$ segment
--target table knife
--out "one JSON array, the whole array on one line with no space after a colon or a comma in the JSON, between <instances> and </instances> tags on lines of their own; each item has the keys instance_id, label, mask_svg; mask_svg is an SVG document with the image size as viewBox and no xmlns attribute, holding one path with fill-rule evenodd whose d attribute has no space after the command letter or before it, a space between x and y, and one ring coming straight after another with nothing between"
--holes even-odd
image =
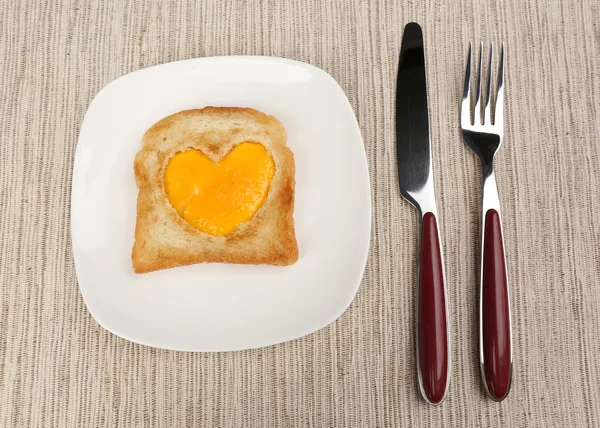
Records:
<instances>
[{"instance_id":1,"label":"table knife","mask_svg":"<svg viewBox=\"0 0 600 428\"><path fill-rule=\"evenodd\" d=\"M431 404L440 404L447 394L450 377L450 338L444 269L439 231L439 225L434 192L434 178L430 143L423 36L421 28L417 23L409 23L404 30L398 70L396 102L396 128L397 162L401 194L420 212L420 247L418 263L416 339L417 369L420 391L425 400Z\"/></svg>"}]
</instances>

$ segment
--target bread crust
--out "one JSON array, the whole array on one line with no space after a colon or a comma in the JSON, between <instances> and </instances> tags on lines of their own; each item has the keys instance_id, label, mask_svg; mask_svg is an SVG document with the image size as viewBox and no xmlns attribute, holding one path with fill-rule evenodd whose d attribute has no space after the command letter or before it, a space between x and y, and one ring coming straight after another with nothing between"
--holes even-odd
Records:
<instances>
[{"instance_id":1,"label":"bread crust","mask_svg":"<svg viewBox=\"0 0 600 428\"><path fill-rule=\"evenodd\" d=\"M201 109L187 110L166 117L149 128L142 138L142 148L137 154L134 161L134 170L138 193L135 238L132 253L132 264L134 272L141 273L190 264L212 262L246 264L290 265L298 260L298 252L293 219L295 179L295 166L293 154L286 144L286 131L280 122L275 118L250 108L228 107L206 107ZM164 171L169 160L177 153L190 148L197 149L216 162L225 156L238 144L245 141L257 142L264 145L274 160L275 172L265 201L250 221L241 224L237 230L228 236L214 236L195 229L182 218L171 205L167 197L164 184Z\"/></svg>"}]
</instances>

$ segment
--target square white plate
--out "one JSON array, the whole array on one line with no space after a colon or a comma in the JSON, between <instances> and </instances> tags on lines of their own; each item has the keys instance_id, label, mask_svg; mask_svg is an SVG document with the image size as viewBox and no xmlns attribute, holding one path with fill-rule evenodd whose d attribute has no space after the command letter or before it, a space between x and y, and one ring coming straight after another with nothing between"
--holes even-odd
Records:
<instances>
[{"instance_id":1,"label":"square white plate","mask_svg":"<svg viewBox=\"0 0 600 428\"><path fill-rule=\"evenodd\" d=\"M104 328L131 341L162 348L193 351L225 351L265 346L300 337L328 325L344 312L353 299L363 275L369 248L371 220L371 195L366 156L359 128L351 106L337 82L324 71L307 64L285 59L264 57L214 57L168 63L134 72L117 79L102 89L91 103L82 124L75 157L72 188L72 240L79 287L91 314ZM296 201L294 215L300 256L297 263L289 267L212 264L196 265L136 275L131 268L131 251L135 229L137 192L133 171L133 160L145 131L161 118L184 109L199 108L209 105L251 107L275 116L282 122L288 133L288 144L294 153L296 162Z\"/></svg>"}]
</instances>

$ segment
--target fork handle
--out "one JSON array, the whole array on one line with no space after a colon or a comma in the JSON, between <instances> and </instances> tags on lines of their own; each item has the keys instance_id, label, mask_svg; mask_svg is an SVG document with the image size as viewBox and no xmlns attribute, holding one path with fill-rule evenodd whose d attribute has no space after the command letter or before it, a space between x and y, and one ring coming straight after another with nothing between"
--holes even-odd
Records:
<instances>
[{"instance_id":1,"label":"fork handle","mask_svg":"<svg viewBox=\"0 0 600 428\"><path fill-rule=\"evenodd\" d=\"M445 397L448 388L450 363L446 298L446 293L439 233L435 215L429 211L422 216L421 233L420 264L417 305L417 347L419 383L422 395L430 404L440 404Z\"/></svg>"},{"instance_id":2,"label":"fork handle","mask_svg":"<svg viewBox=\"0 0 600 428\"><path fill-rule=\"evenodd\" d=\"M512 340L509 292L499 203L495 204L498 209L490 208L485 210L486 198L490 193L486 187L493 186L492 192L497 196L497 190L495 179L492 174L492 182L484 184L484 206L482 246L482 254L480 298L480 358L482 375L486 391L491 398L496 401L503 401L510 391L512 373Z\"/></svg>"}]
</instances>

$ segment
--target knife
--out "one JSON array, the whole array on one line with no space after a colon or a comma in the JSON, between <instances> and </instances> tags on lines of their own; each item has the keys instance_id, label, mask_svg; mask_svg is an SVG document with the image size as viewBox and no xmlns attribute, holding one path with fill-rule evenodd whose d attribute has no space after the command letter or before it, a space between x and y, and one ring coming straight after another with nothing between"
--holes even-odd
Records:
<instances>
[{"instance_id":1,"label":"knife","mask_svg":"<svg viewBox=\"0 0 600 428\"><path fill-rule=\"evenodd\" d=\"M450 375L450 339L445 279L434 191L434 184L430 143L423 36L421 28L417 23L409 23L404 30L398 70L396 102L396 128L397 162L401 193L420 212L420 248L418 266L416 338L417 369L420 391L425 400L431 404L440 404L444 399L448 390Z\"/></svg>"}]
</instances>

